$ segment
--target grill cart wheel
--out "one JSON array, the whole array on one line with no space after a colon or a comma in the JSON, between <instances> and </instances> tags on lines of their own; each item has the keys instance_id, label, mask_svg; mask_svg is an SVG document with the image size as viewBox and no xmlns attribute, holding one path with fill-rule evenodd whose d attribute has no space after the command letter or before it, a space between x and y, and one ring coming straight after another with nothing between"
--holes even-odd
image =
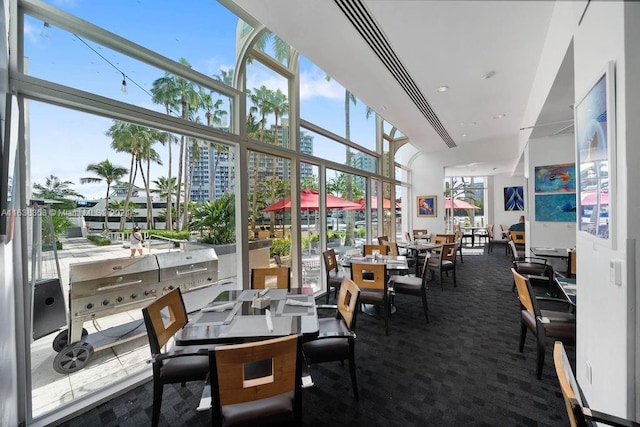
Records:
<instances>
[{"instance_id":1,"label":"grill cart wheel","mask_svg":"<svg viewBox=\"0 0 640 427\"><path fill-rule=\"evenodd\" d=\"M55 371L61 374L67 374L75 372L84 368L93 355L94 351L93 347L89 344L84 342L77 342L63 348L56 356L53 362L53 367Z\"/></svg>"}]
</instances>

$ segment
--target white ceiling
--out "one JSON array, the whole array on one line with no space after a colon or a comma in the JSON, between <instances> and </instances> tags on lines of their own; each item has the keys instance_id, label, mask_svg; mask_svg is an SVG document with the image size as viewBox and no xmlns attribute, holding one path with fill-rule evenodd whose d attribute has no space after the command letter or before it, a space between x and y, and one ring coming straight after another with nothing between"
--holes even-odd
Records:
<instances>
[{"instance_id":1,"label":"white ceiling","mask_svg":"<svg viewBox=\"0 0 640 427\"><path fill-rule=\"evenodd\" d=\"M412 145L424 152L438 152L455 149L456 156L442 156L453 159L446 165L452 171L463 171L471 165L470 174L511 174L519 163L518 137L521 127L572 119L573 83L569 82L571 93L559 93L561 100L549 99L537 123L522 123L523 116L537 69L554 4L548 1L481 1L347 0L342 3L363 4L458 148L448 148L427 119L347 18L338 5L340 1L318 0L221 0L227 4L235 4L284 39L411 139ZM557 127L538 126L533 132L537 138L558 131ZM487 72L495 72L490 79L481 79ZM446 85L450 89L439 93L437 87ZM567 88L567 81L558 82L559 87ZM572 66L566 78L573 78ZM466 151L472 153L470 158L461 154ZM456 158L465 158L457 164Z\"/></svg>"}]
</instances>

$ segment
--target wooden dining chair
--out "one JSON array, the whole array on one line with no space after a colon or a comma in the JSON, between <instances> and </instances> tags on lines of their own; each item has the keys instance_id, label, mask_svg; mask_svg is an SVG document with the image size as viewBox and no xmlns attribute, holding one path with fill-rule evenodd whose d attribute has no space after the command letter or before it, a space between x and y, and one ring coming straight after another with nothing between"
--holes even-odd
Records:
<instances>
[{"instance_id":1,"label":"wooden dining chair","mask_svg":"<svg viewBox=\"0 0 640 427\"><path fill-rule=\"evenodd\" d=\"M580 387L574 375L563 344L561 341L555 341L553 353L555 369L559 381L569 420L571 427L585 427L595 422L613 426L632 427L640 427L640 423L609 414L594 410L586 406L582 399Z\"/></svg>"},{"instance_id":2,"label":"wooden dining chair","mask_svg":"<svg viewBox=\"0 0 640 427\"><path fill-rule=\"evenodd\" d=\"M393 242L385 241L381 244L387 247L387 254L390 255L394 256L398 256L399 254L397 243Z\"/></svg>"},{"instance_id":3,"label":"wooden dining chair","mask_svg":"<svg viewBox=\"0 0 640 427\"><path fill-rule=\"evenodd\" d=\"M355 400L359 400L359 396L356 376L355 343L356 336L355 332L360 292L358 287L351 279L344 277L340 286L340 292L335 306L317 306L318 309L329 309L336 310L336 315L332 317L324 317L319 319L319 333L317 337L307 341L303 345L303 350L307 363L311 365L319 363L348 360L351 379Z\"/></svg>"},{"instance_id":4,"label":"wooden dining chair","mask_svg":"<svg viewBox=\"0 0 640 427\"><path fill-rule=\"evenodd\" d=\"M301 383L302 363L301 340L295 335L242 344L221 346L208 353L211 376L212 416L213 425L221 426L254 425L302 425ZM269 361L267 370L254 375L247 375L257 363Z\"/></svg>"},{"instance_id":5,"label":"wooden dining chair","mask_svg":"<svg viewBox=\"0 0 640 427\"><path fill-rule=\"evenodd\" d=\"M527 330L531 330L536 335L536 377L541 380L546 350L546 337L575 342L575 315L569 312L559 311L541 310L539 303L543 301L551 301L561 303L566 303L566 301L549 297L536 297L527 278L511 268L512 273L516 286L521 310L520 323L520 335L519 352L523 352L526 340Z\"/></svg>"},{"instance_id":6,"label":"wooden dining chair","mask_svg":"<svg viewBox=\"0 0 640 427\"><path fill-rule=\"evenodd\" d=\"M360 304L370 304L381 308L385 324L385 334L388 335L388 323L390 311L390 297L388 287L386 264L362 263L351 263L351 278L361 291L360 296Z\"/></svg>"},{"instance_id":7,"label":"wooden dining chair","mask_svg":"<svg viewBox=\"0 0 640 427\"><path fill-rule=\"evenodd\" d=\"M432 236L431 242L437 244L441 244L450 243L448 242L449 238L447 236L437 235L433 237Z\"/></svg>"},{"instance_id":8,"label":"wooden dining chair","mask_svg":"<svg viewBox=\"0 0 640 427\"><path fill-rule=\"evenodd\" d=\"M330 295L332 289L334 290L334 294L337 296L339 290L344 276L342 271L340 271L338 263L335 254L335 250L331 248L323 252L323 257L326 276L327 289L326 298L326 304L328 304Z\"/></svg>"},{"instance_id":9,"label":"wooden dining chair","mask_svg":"<svg viewBox=\"0 0 640 427\"><path fill-rule=\"evenodd\" d=\"M388 253L389 247L381 244L377 245L370 244L366 244L364 245L363 246L363 255L372 255L373 250L378 250L381 255L387 255Z\"/></svg>"},{"instance_id":10,"label":"wooden dining chair","mask_svg":"<svg viewBox=\"0 0 640 427\"><path fill-rule=\"evenodd\" d=\"M172 291L158 298L142 310L150 348L153 373L153 393L152 426L157 426L160 418L163 389L164 384L181 383L184 387L186 382L195 381L205 381L209 371L209 364L207 356L207 348L202 351L188 347L183 348L175 347L181 351L167 351L163 350L176 333L182 329L188 322L187 314L179 287Z\"/></svg>"},{"instance_id":11,"label":"wooden dining chair","mask_svg":"<svg viewBox=\"0 0 640 427\"><path fill-rule=\"evenodd\" d=\"M404 234L404 238L407 243L411 243L413 239L412 239L410 234L409 232L405 232Z\"/></svg>"},{"instance_id":12,"label":"wooden dining chair","mask_svg":"<svg viewBox=\"0 0 640 427\"><path fill-rule=\"evenodd\" d=\"M428 270L432 272L433 274L438 276L442 290L444 290L443 273L445 273L448 277L448 272L451 271L453 275L453 279L454 287L457 287L456 270L456 261L457 243L444 243L442 247L432 251L432 255L427 262Z\"/></svg>"},{"instance_id":13,"label":"wooden dining chair","mask_svg":"<svg viewBox=\"0 0 640 427\"><path fill-rule=\"evenodd\" d=\"M384 244L384 242L389 242L389 237L385 235L386 236L380 236L377 238L378 242L380 245Z\"/></svg>"},{"instance_id":14,"label":"wooden dining chair","mask_svg":"<svg viewBox=\"0 0 640 427\"><path fill-rule=\"evenodd\" d=\"M251 289L263 289L267 288L285 289L290 290L291 286L290 271L290 267L261 267L259 268L252 268L251 273Z\"/></svg>"},{"instance_id":15,"label":"wooden dining chair","mask_svg":"<svg viewBox=\"0 0 640 427\"><path fill-rule=\"evenodd\" d=\"M389 279L390 286L393 288L393 294L397 295L401 294L415 296L421 298L426 322L429 323L428 309L428 305L426 293L427 287L427 271L428 255L424 259L421 269L422 272L420 276L400 275L392 275Z\"/></svg>"}]
</instances>

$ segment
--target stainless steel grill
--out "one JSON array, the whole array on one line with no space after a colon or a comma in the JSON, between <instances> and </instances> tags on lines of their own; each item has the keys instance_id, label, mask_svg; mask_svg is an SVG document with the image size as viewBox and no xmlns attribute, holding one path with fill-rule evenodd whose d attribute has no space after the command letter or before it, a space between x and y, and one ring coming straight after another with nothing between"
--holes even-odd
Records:
<instances>
[{"instance_id":1,"label":"stainless steel grill","mask_svg":"<svg viewBox=\"0 0 640 427\"><path fill-rule=\"evenodd\" d=\"M69 301L69 318L68 343L74 343L81 340L84 322L146 306L151 301L169 291L179 287L183 293L213 284L218 279L218 260L214 249L208 248L189 251L160 253L141 257L112 259L96 262L72 264L70 268Z\"/></svg>"}]
</instances>

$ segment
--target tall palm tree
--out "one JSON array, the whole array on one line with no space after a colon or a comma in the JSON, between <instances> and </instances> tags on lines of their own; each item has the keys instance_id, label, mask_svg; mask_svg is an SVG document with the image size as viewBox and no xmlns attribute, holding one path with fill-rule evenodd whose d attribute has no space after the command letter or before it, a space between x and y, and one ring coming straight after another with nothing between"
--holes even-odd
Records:
<instances>
[{"instance_id":1,"label":"tall palm tree","mask_svg":"<svg viewBox=\"0 0 640 427\"><path fill-rule=\"evenodd\" d=\"M99 163L93 163L88 165L86 169L87 172L92 172L98 177L90 177L80 178L80 183L82 184L100 182L104 180L107 184L107 188L105 200L105 207L109 206L109 196L111 184L119 180L129 172L126 168L114 165L107 159ZM108 230L108 209L105 209L105 234Z\"/></svg>"},{"instance_id":2,"label":"tall palm tree","mask_svg":"<svg viewBox=\"0 0 640 427\"><path fill-rule=\"evenodd\" d=\"M221 125L223 122L223 118L228 112L220 108L223 102L223 99L217 99L214 103L212 95L216 92L210 91L207 93L201 93L204 108L206 109L205 117L207 121L207 126ZM221 144L212 143L211 146L215 151L215 158L211 175L210 173L209 188L211 196L214 197L215 179L220 159L222 153L228 153L230 149L226 146Z\"/></svg>"},{"instance_id":3,"label":"tall palm tree","mask_svg":"<svg viewBox=\"0 0 640 427\"><path fill-rule=\"evenodd\" d=\"M275 145L278 145L279 132L278 131L278 119L288 114L289 108L286 95L279 89L272 93L272 97L270 101L272 105L272 109L275 116L274 127L274 133ZM272 166L271 193L271 198L272 202L276 200L276 181L277 161L276 157L273 157ZM273 238L275 231L275 212L270 212L270 229L271 235Z\"/></svg>"},{"instance_id":4,"label":"tall palm tree","mask_svg":"<svg viewBox=\"0 0 640 427\"><path fill-rule=\"evenodd\" d=\"M229 86L233 87L234 74L234 69L230 68L232 69L227 70L221 69L218 75L214 75L213 78ZM230 187L232 180L232 173L234 169L230 165L227 169L227 183L228 183L226 191L230 193L231 189ZM227 158L229 162L233 156L233 148L226 146L225 149L227 154ZM232 112L232 103L231 98L228 98L229 103L228 112ZM230 118L229 123L229 127L233 126L232 125L232 118Z\"/></svg>"},{"instance_id":5,"label":"tall palm tree","mask_svg":"<svg viewBox=\"0 0 640 427\"><path fill-rule=\"evenodd\" d=\"M157 79L153 82L151 91L153 95L152 100L155 103L165 105L166 114L169 115L178 109L179 90L175 80L175 76L169 73L165 73L165 75ZM172 147L173 143L178 142L176 138L168 134L167 140L168 156L167 177L168 181L172 181ZM169 230L173 229L172 209L168 209L165 222L165 229ZM168 207L170 207L173 199L172 196L173 188L170 188L166 195L166 202ZM178 203L181 198L177 197Z\"/></svg>"},{"instance_id":6,"label":"tall palm tree","mask_svg":"<svg viewBox=\"0 0 640 427\"><path fill-rule=\"evenodd\" d=\"M105 134L112 138L111 147L118 152L125 152L131 154L131 168L129 172L129 178L128 189L125 201L125 211L127 211L134 186L138 170L139 170L143 180L147 201L147 228L153 228L152 219L152 202L149 190L149 183L145 174L142 162L143 158L147 163L147 175L149 174L150 164L151 160L162 165L159 154L151 147L154 143L166 140L166 134L157 130L138 125L116 121L114 123ZM125 219L124 214L121 219L120 227L124 229Z\"/></svg>"}]
</instances>

